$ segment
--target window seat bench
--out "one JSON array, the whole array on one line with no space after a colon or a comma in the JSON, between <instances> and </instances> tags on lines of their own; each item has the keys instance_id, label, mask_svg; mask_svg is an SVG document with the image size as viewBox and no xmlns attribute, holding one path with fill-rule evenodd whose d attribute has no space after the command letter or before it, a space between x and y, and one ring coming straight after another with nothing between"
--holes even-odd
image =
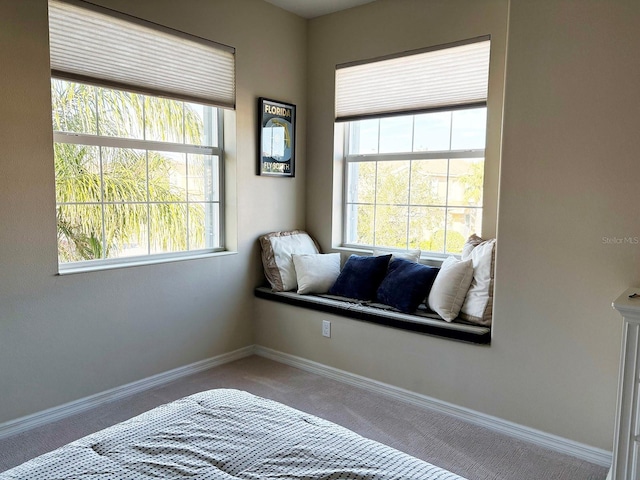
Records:
<instances>
[{"instance_id":1,"label":"window seat bench","mask_svg":"<svg viewBox=\"0 0 640 480\"><path fill-rule=\"evenodd\" d=\"M471 343L489 345L491 340L491 328L472 324L463 320L457 319L450 323L445 321L436 314L428 311L423 305L413 314L403 313L382 304L352 300L328 295L303 295L292 292L274 292L270 287L257 287L254 291L255 296L259 298L338 315L345 317L423 334Z\"/></svg>"}]
</instances>

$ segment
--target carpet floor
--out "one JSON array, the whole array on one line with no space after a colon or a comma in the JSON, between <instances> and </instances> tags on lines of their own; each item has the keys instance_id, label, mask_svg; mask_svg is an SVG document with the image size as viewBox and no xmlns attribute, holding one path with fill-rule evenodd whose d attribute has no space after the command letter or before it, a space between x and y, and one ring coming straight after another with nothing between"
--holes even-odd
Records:
<instances>
[{"instance_id":1,"label":"carpet floor","mask_svg":"<svg viewBox=\"0 0 640 480\"><path fill-rule=\"evenodd\" d=\"M92 409L0 440L0 472L84 436L120 422L157 406L200 391L216 388L235 388L268 398L337 423L366 437L380 442L458 474L470 480L604 480L607 474L606 468L509 437L440 413L434 412L311 373L256 356L252 356L199 373Z\"/></svg>"}]
</instances>

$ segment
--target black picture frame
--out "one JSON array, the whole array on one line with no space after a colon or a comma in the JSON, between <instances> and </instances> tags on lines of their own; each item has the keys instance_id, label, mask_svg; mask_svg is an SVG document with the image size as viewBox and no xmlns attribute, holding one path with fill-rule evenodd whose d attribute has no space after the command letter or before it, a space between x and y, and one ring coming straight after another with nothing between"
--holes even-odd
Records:
<instances>
[{"instance_id":1,"label":"black picture frame","mask_svg":"<svg viewBox=\"0 0 640 480\"><path fill-rule=\"evenodd\" d=\"M261 96L258 100L258 163L257 174L262 176L295 177L295 145L296 105L265 98Z\"/></svg>"}]
</instances>

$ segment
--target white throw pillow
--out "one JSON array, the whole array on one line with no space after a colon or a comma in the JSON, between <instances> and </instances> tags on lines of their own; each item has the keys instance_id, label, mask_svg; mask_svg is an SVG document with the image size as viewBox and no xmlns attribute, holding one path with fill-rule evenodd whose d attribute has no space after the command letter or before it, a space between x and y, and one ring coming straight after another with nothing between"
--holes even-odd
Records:
<instances>
[{"instance_id":1,"label":"white throw pillow","mask_svg":"<svg viewBox=\"0 0 640 480\"><path fill-rule=\"evenodd\" d=\"M484 241L472 249L468 256L472 261L474 270L473 279L462 307L460 315L465 320L482 325L490 325L492 321L493 289L494 271L495 239Z\"/></svg>"},{"instance_id":2,"label":"white throw pillow","mask_svg":"<svg viewBox=\"0 0 640 480\"><path fill-rule=\"evenodd\" d=\"M449 322L457 318L464 301L473 278L474 271L472 260L459 260L451 255L443 262L428 296L428 304L429 308L437 313L445 320Z\"/></svg>"},{"instance_id":3,"label":"white throw pillow","mask_svg":"<svg viewBox=\"0 0 640 480\"><path fill-rule=\"evenodd\" d=\"M340 273L340 253L332 253L330 254L293 254L292 258L296 273L298 289L297 294L322 293L326 293L335 282Z\"/></svg>"},{"instance_id":4,"label":"white throw pillow","mask_svg":"<svg viewBox=\"0 0 640 480\"><path fill-rule=\"evenodd\" d=\"M306 232L298 230L284 232L275 232L261 236L259 239L262 250L262 259L264 268L264 272L274 291L287 291L295 289L297 285L296 273L292 259L292 254L317 254L319 252L314 241Z\"/></svg>"},{"instance_id":5,"label":"white throw pillow","mask_svg":"<svg viewBox=\"0 0 640 480\"><path fill-rule=\"evenodd\" d=\"M485 240L473 233L466 241L463 247L461 256L463 260L470 258L471 253L475 247L479 245L485 241Z\"/></svg>"},{"instance_id":6,"label":"white throw pillow","mask_svg":"<svg viewBox=\"0 0 640 480\"><path fill-rule=\"evenodd\" d=\"M372 255L373 256L392 255L391 261L397 259L401 259L417 263L420 261L421 250L416 250L400 251L392 251L381 249L374 249Z\"/></svg>"}]
</instances>

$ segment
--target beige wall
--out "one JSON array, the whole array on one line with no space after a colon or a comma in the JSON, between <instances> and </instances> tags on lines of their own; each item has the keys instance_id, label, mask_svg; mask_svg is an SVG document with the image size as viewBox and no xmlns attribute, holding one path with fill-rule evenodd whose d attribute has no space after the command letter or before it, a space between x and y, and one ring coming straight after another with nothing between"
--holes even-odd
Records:
<instances>
[{"instance_id":1,"label":"beige wall","mask_svg":"<svg viewBox=\"0 0 640 480\"><path fill-rule=\"evenodd\" d=\"M331 247L333 107L333 67L338 63L489 33L493 35L493 47L503 45L508 34L508 53L498 221L498 243L493 344L489 347L472 346L334 317L331 340L321 337L321 315L259 300L256 343L388 383L596 447L611 450L622 321L609 304L626 287L640 283L640 245L607 243L604 238L640 237L638 166L640 111L640 68L633 46L640 44L640 3L635 0L511 0L507 34L507 2L499 0L381 0L369 5L310 21L309 44L309 107L307 227L327 250Z\"/></svg>"},{"instance_id":2,"label":"beige wall","mask_svg":"<svg viewBox=\"0 0 640 480\"><path fill-rule=\"evenodd\" d=\"M231 203L237 212L230 221L238 249L236 255L57 277L55 206L49 80L46 0L9 0L0 2L0 107L2 114L0 133L0 392L0 423L254 343L251 320L252 290L260 273L256 237L265 231L304 227L304 206L306 94L306 21L259 0L138 0L101 0L103 5L237 48L237 137L233 151L236 174L232 181L238 193ZM257 96L280 99L298 104L298 159L295 179L262 178L255 175Z\"/></svg>"}]
</instances>

